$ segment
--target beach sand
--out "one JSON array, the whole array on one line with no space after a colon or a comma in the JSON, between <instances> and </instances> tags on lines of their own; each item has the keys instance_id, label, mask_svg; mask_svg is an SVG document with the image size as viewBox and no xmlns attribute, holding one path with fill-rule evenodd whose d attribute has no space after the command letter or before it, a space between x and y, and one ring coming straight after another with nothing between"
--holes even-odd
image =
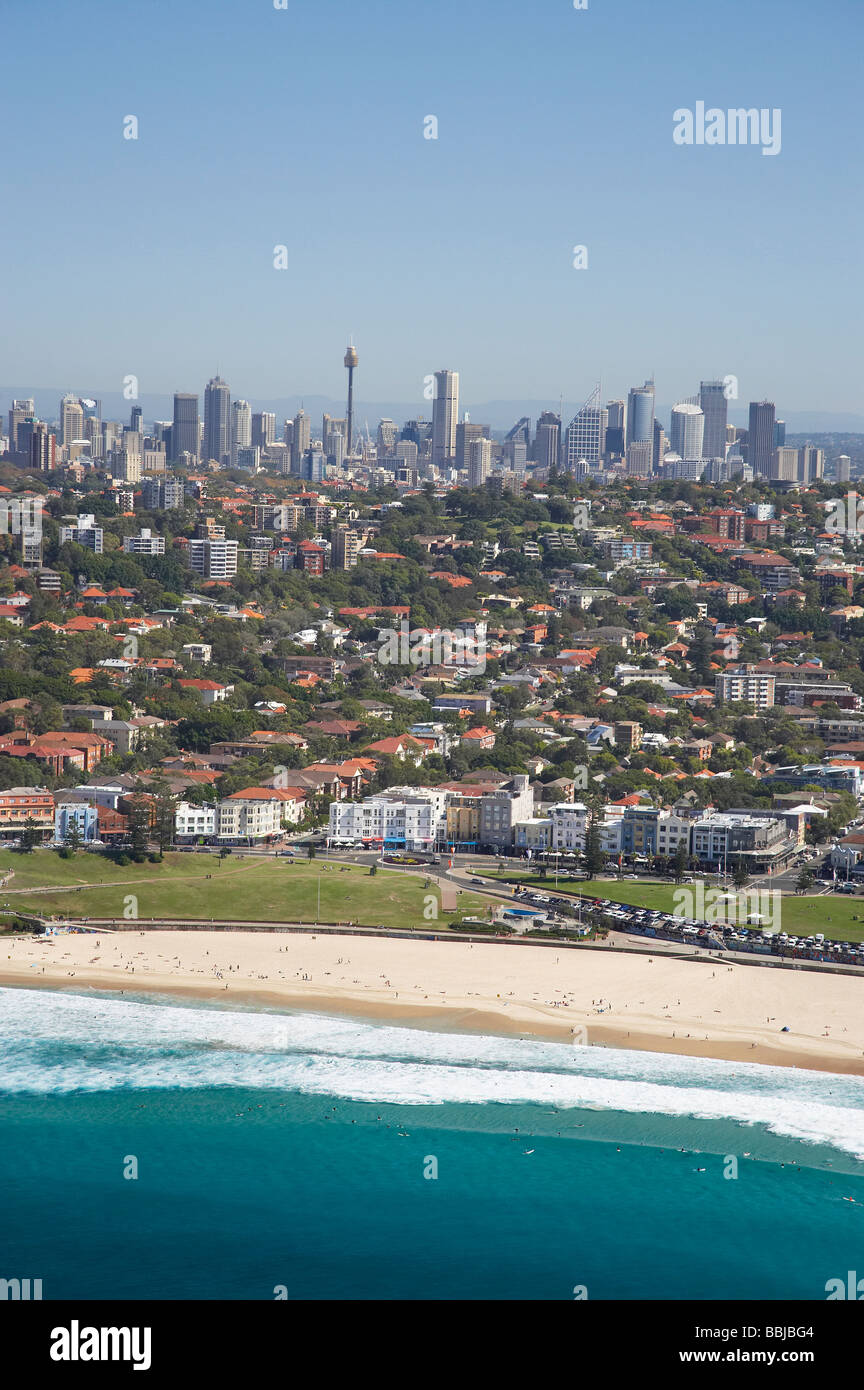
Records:
<instances>
[{"instance_id":1,"label":"beach sand","mask_svg":"<svg viewBox=\"0 0 864 1390\"><path fill-rule=\"evenodd\" d=\"M864 981L853 977L733 965L716 958L694 961L667 956L484 943L462 943L289 932L147 930L62 936L50 940L4 939L0 943L0 985L161 993L371 1018L403 1024L496 1034L540 1036L566 1041L864 1074Z\"/></svg>"}]
</instances>

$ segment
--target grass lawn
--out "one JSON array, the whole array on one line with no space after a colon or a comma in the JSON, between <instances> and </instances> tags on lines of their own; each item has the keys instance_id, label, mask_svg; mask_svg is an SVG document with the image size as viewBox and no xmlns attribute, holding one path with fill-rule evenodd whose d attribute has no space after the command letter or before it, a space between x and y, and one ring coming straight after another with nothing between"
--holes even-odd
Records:
<instances>
[{"instance_id":1,"label":"grass lawn","mask_svg":"<svg viewBox=\"0 0 864 1390\"><path fill-rule=\"evenodd\" d=\"M846 898L836 894L800 897L790 894L782 896L782 929L790 935L806 936L821 932L828 938L858 942L864 940L864 899ZM596 879L581 885L564 881L559 877L558 893L577 896L600 897L636 906L668 912L674 911L676 887L685 888L697 886ZM506 878L513 882L536 887L542 892L555 892L555 878L553 873L546 877L524 874L495 874L488 877ZM717 886L715 881L705 881L705 893Z\"/></svg>"},{"instance_id":2,"label":"grass lawn","mask_svg":"<svg viewBox=\"0 0 864 1390\"><path fill-rule=\"evenodd\" d=\"M361 866L329 866L322 860L265 859L234 854L222 861L211 855L167 853L163 862L118 866L103 857L82 852L65 861L49 850L38 850L29 855L0 851L0 875L12 868L16 875L0 894L0 907L7 903L11 911L100 918L122 918L130 896L137 898L137 916L142 919L163 917L212 918L216 921L316 921L320 880L320 920L404 928L444 927L485 907L482 899L471 893L460 893L459 912L442 912L435 879L427 889L424 877L379 868L375 876ZM433 894L440 908L437 920L424 919L425 897Z\"/></svg>"}]
</instances>

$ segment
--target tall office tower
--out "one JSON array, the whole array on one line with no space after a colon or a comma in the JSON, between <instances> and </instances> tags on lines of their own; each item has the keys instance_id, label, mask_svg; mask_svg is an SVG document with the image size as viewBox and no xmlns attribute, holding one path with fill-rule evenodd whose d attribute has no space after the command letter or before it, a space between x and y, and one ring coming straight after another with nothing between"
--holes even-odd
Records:
<instances>
[{"instance_id":1,"label":"tall office tower","mask_svg":"<svg viewBox=\"0 0 864 1390\"><path fill-rule=\"evenodd\" d=\"M527 452L530 447L531 437L531 422L529 417L521 417L509 431L505 437L504 444L519 443L524 443L527 457Z\"/></svg>"},{"instance_id":2,"label":"tall office tower","mask_svg":"<svg viewBox=\"0 0 864 1390\"><path fill-rule=\"evenodd\" d=\"M838 482L847 482L850 480L851 466L851 457L844 454L837 457L835 461L835 480Z\"/></svg>"},{"instance_id":3,"label":"tall office tower","mask_svg":"<svg viewBox=\"0 0 864 1390\"><path fill-rule=\"evenodd\" d=\"M662 461L665 455L670 449L670 444L661 423L655 418L653 429L652 468L652 472L658 472Z\"/></svg>"},{"instance_id":4,"label":"tall office tower","mask_svg":"<svg viewBox=\"0 0 864 1390\"><path fill-rule=\"evenodd\" d=\"M98 418L89 417L84 419L84 436L87 440L91 456L95 459L103 457L102 446L103 433L102 428L102 423Z\"/></svg>"},{"instance_id":5,"label":"tall office tower","mask_svg":"<svg viewBox=\"0 0 864 1390\"><path fill-rule=\"evenodd\" d=\"M775 417L775 405L770 401L749 403L748 462L752 468L755 476L769 477L775 446L774 439Z\"/></svg>"},{"instance_id":6,"label":"tall office tower","mask_svg":"<svg viewBox=\"0 0 864 1390\"><path fill-rule=\"evenodd\" d=\"M432 437L432 463L437 466L444 466L455 458L459 400L459 373L447 370L435 372L436 394L433 404Z\"/></svg>"},{"instance_id":7,"label":"tall office tower","mask_svg":"<svg viewBox=\"0 0 864 1390\"><path fill-rule=\"evenodd\" d=\"M501 457L506 469L517 474L524 474L526 470L528 453L528 446L524 439L518 436L516 438L506 439L501 447Z\"/></svg>"},{"instance_id":8,"label":"tall office tower","mask_svg":"<svg viewBox=\"0 0 864 1390\"><path fill-rule=\"evenodd\" d=\"M412 440L400 439L395 442L393 449L394 456L402 461L406 466L416 469L418 458L418 445Z\"/></svg>"},{"instance_id":9,"label":"tall office tower","mask_svg":"<svg viewBox=\"0 0 864 1390\"><path fill-rule=\"evenodd\" d=\"M142 454L133 447L122 447L114 452L111 463L111 472L113 478L126 483L137 483L141 480L142 464Z\"/></svg>"},{"instance_id":10,"label":"tall office tower","mask_svg":"<svg viewBox=\"0 0 864 1390\"><path fill-rule=\"evenodd\" d=\"M626 442L626 409L623 400L610 400L606 406L607 422L604 453L607 458L623 456L625 452Z\"/></svg>"},{"instance_id":11,"label":"tall office tower","mask_svg":"<svg viewBox=\"0 0 864 1390\"><path fill-rule=\"evenodd\" d=\"M306 450L302 460L302 477L312 482L322 482L326 475L326 456L322 450L311 447Z\"/></svg>"},{"instance_id":12,"label":"tall office tower","mask_svg":"<svg viewBox=\"0 0 864 1390\"><path fill-rule=\"evenodd\" d=\"M349 459L352 455L353 441L353 391L354 371L358 365L358 355L354 346L349 342L344 359L344 365L348 373L347 425L346 454Z\"/></svg>"},{"instance_id":13,"label":"tall office tower","mask_svg":"<svg viewBox=\"0 0 864 1390\"><path fill-rule=\"evenodd\" d=\"M799 452L797 448L786 446L780 446L772 451L767 473L761 475L776 481L798 481L799 457Z\"/></svg>"},{"instance_id":14,"label":"tall office tower","mask_svg":"<svg viewBox=\"0 0 864 1390\"><path fill-rule=\"evenodd\" d=\"M230 388L218 375L209 381L205 389L204 412L204 461L214 460L221 465L230 464L231 439Z\"/></svg>"},{"instance_id":15,"label":"tall office tower","mask_svg":"<svg viewBox=\"0 0 864 1390\"><path fill-rule=\"evenodd\" d=\"M780 420L776 420L774 426L774 443L775 447L781 447L785 445L786 441L786 426L785 421Z\"/></svg>"},{"instance_id":16,"label":"tall office tower","mask_svg":"<svg viewBox=\"0 0 864 1390\"><path fill-rule=\"evenodd\" d=\"M238 398L231 403L231 458L232 466L237 466L237 453L239 449L249 449L252 445L252 417L251 408L248 402Z\"/></svg>"},{"instance_id":17,"label":"tall office tower","mask_svg":"<svg viewBox=\"0 0 864 1390\"><path fill-rule=\"evenodd\" d=\"M820 481L824 475L824 451L808 443L798 450L797 480L806 484Z\"/></svg>"},{"instance_id":18,"label":"tall office tower","mask_svg":"<svg viewBox=\"0 0 864 1390\"><path fill-rule=\"evenodd\" d=\"M398 429L394 421L388 418L382 418L379 422L377 433L377 449L379 456L391 455L398 434Z\"/></svg>"},{"instance_id":19,"label":"tall office tower","mask_svg":"<svg viewBox=\"0 0 864 1390\"><path fill-rule=\"evenodd\" d=\"M302 407L294 418L291 443L291 473L297 476L304 476L303 464L305 455L311 444L311 420Z\"/></svg>"},{"instance_id":20,"label":"tall office tower","mask_svg":"<svg viewBox=\"0 0 864 1390\"><path fill-rule=\"evenodd\" d=\"M647 380L642 388L631 388L628 395L626 430L626 442L653 440L653 425L655 409L655 392L653 380Z\"/></svg>"},{"instance_id":21,"label":"tall office tower","mask_svg":"<svg viewBox=\"0 0 864 1390\"><path fill-rule=\"evenodd\" d=\"M174 393L174 401L170 456L172 461L177 461L185 454L196 460L199 458L199 402L197 394L185 393Z\"/></svg>"},{"instance_id":22,"label":"tall office tower","mask_svg":"<svg viewBox=\"0 0 864 1390\"><path fill-rule=\"evenodd\" d=\"M19 426L28 418L35 419L35 402L30 399L13 399L12 406L8 413L9 425L8 431L9 437L9 450L11 454L15 454L19 451L18 434Z\"/></svg>"},{"instance_id":23,"label":"tall office tower","mask_svg":"<svg viewBox=\"0 0 864 1390\"><path fill-rule=\"evenodd\" d=\"M489 474L491 466L491 453L492 443L490 439L478 438L471 441L468 471L468 486L473 489L483 486Z\"/></svg>"},{"instance_id":24,"label":"tall office tower","mask_svg":"<svg viewBox=\"0 0 864 1390\"><path fill-rule=\"evenodd\" d=\"M131 429L143 435L143 411L141 407L137 405L133 405L130 415L130 425Z\"/></svg>"},{"instance_id":25,"label":"tall office tower","mask_svg":"<svg viewBox=\"0 0 864 1390\"><path fill-rule=\"evenodd\" d=\"M324 451L328 459L336 468L341 468L345 457L346 438L341 430L330 429L324 440Z\"/></svg>"},{"instance_id":26,"label":"tall office tower","mask_svg":"<svg viewBox=\"0 0 864 1390\"><path fill-rule=\"evenodd\" d=\"M456 467L460 469L467 469L470 465L470 455L472 443L490 433L489 426L464 420L457 422L455 436L455 459Z\"/></svg>"},{"instance_id":27,"label":"tall office tower","mask_svg":"<svg viewBox=\"0 0 864 1390\"><path fill-rule=\"evenodd\" d=\"M702 450L702 457L707 459L716 458L723 459L725 455L728 404L723 380L700 381L699 404L704 416L704 430Z\"/></svg>"},{"instance_id":28,"label":"tall office tower","mask_svg":"<svg viewBox=\"0 0 864 1390\"><path fill-rule=\"evenodd\" d=\"M636 440L628 445L626 453L626 472L632 476L648 477L652 475L653 469L653 442Z\"/></svg>"},{"instance_id":29,"label":"tall office tower","mask_svg":"<svg viewBox=\"0 0 864 1390\"><path fill-rule=\"evenodd\" d=\"M84 411L78 399L72 395L66 395L61 399L60 411L61 433L61 444L63 448L68 448L73 442L83 438L84 420Z\"/></svg>"},{"instance_id":30,"label":"tall office tower","mask_svg":"<svg viewBox=\"0 0 864 1390\"><path fill-rule=\"evenodd\" d=\"M690 402L681 402L673 407L670 419L670 439L672 451L680 455L686 461L700 460L703 455L704 416L700 406Z\"/></svg>"},{"instance_id":31,"label":"tall office tower","mask_svg":"<svg viewBox=\"0 0 864 1390\"><path fill-rule=\"evenodd\" d=\"M584 477L587 470L578 467L583 461L589 468L599 466L603 448L603 412L600 405L600 389L598 385L572 420L565 435L562 463L565 471L579 477Z\"/></svg>"},{"instance_id":32,"label":"tall office tower","mask_svg":"<svg viewBox=\"0 0 864 1390\"><path fill-rule=\"evenodd\" d=\"M360 544L360 538L357 532L345 525L339 525L334 528L332 535L332 569L347 570L356 566Z\"/></svg>"},{"instance_id":33,"label":"tall office tower","mask_svg":"<svg viewBox=\"0 0 864 1390\"><path fill-rule=\"evenodd\" d=\"M561 418L554 412L542 412L538 420L534 444L534 460L541 469L553 470L558 468L560 456L561 428Z\"/></svg>"},{"instance_id":34,"label":"tall office tower","mask_svg":"<svg viewBox=\"0 0 864 1390\"><path fill-rule=\"evenodd\" d=\"M33 420L30 438L30 446L29 465L32 471L41 472L48 472L54 469L56 465L56 438L45 422Z\"/></svg>"},{"instance_id":35,"label":"tall office tower","mask_svg":"<svg viewBox=\"0 0 864 1390\"><path fill-rule=\"evenodd\" d=\"M272 412L254 412L251 418L251 440L252 446L264 450L275 441L276 415Z\"/></svg>"}]
</instances>

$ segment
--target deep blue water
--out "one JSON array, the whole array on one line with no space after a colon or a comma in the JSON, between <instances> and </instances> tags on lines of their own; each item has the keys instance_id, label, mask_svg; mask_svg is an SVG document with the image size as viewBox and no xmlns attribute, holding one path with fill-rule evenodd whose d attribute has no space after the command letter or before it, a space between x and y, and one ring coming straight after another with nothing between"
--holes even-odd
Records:
<instances>
[{"instance_id":1,"label":"deep blue water","mask_svg":"<svg viewBox=\"0 0 864 1390\"><path fill-rule=\"evenodd\" d=\"M574 1286L586 1286L590 1299L825 1299L825 1282L864 1265L864 1083L857 1079L676 1057L377 1026L364 1022L22 990L0 990L0 1277L42 1278L44 1298L272 1299L279 1285L293 1298L573 1299ZM138 1179L123 1177L135 1157ZM738 1178L723 1175L737 1159Z\"/></svg>"}]
</instances>

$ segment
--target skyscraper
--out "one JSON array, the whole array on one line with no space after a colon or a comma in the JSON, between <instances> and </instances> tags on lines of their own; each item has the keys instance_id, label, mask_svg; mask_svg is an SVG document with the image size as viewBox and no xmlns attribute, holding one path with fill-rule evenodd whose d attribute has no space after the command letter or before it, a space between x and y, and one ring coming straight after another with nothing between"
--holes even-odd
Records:
<instances>
[{"instance_id":1,"label":"skyscraper","mask_svg":"<svg viewBox=\"0 0 864 1390\"><path fill-rule=\"evenodd\" d=\"M616 400L607 401L607 423L604 453L608 456L621 456L625 453L626 441L626 410L624 400Z\"/></svg>"},{"instance_id":2,"label":"skyscraper","mask_svg":"<svg viewBox=\"0 0 864 1390\"><path fill-rule=\"evenodd\" d=\"M851 458L847 455L843 454L838 456L835 461L835 480L838 482L848 482L850 479L851 465Z\"/></svg>"},{"instance_id":3,"label":"skyscraper","mask_svg":"<svg viewBox=\"0 0 864 1390\"><path fill-rule=\"evenodd\" d=\"M291 446L291 473L297 476L304 476L304 457L311 444L311 419L301 407L294 419Z\"/></svg>"},{"instance_id":4,"label":"skyscraper","mask_svg":"<svg viewBox=\"0 0 864 1390\"><path fill-rule=\"evenodd\" d=\"M435 372L436 394L433 404L432 439L432 463L439 467L444 465L455 458L456 448L456 432L459 402L459 373L447 370Z\"/></svg>"},{"instance_id":5,"label":"skyscraper","mask_svg":"<svg viewBox=\"0 0 864 1390\"><path fill-rule=\"evenodd\" d=\"M484 485L491 469L491 452L492 444L491 440L484 438L478 438L471 441L468 472L468 488L478 488Z\"/></svg>"},{"instance_id":6,"label":"skyscraper","mask_svg":"<svg viewBox=\"0 0 864 1390\"><path fill-rule=\"evenodd\" d=\"M251 408L248 402L238 398L231 403L231 465L237 467L238 450L252 448L252 415Z\"/></svg>"},{"instance_id":7,"label":"skyscraper","mask_svg":"<svg viewBox=\"0 0 864 1390\"><path fill-rule=\"evenodd\" d=\"M534 444L534 459L541 469L557 469L560 456L561 426L561 417L552 412L546 411L541 413L538 420Z\"/></svg>"},{"instance_id":8,"label":"skyscraper","mask_svg":"<svg viewBox=\"0 0 864 1390\"><path fill-rule=\"evenodd\" d=\"M275 441L275 425L276 417L274 412L257 412L252 414L251 421L251 442L253 447L257 447L263 450Z\"/></svg>"},{"instance_id":9,"label":"skyscraper","mask_svg":"<svg viewBox=\"0 0 864 1390\"><path fill-rule=\"evenodd\" d=\"M626 428L626 442L653 441L653 426L655 406L655 394L653 380L647 380L642 388L633 388L629 391Z\"/></svg>"},{"instance_id":10,"label":"skyscraper","mask_svg":"<svg viewBox=\"0 0 864 1390\"><path fill-rule=\"evenodd\" d=\"M457 468L467 470L470 466L471 446L474 441L481 438L490 433L489 426L464 420L457 423L455 437L455 460Z\"/></svg>"},{"instance_id":11,"label":"skyscraper","mask_svg":"<svg viewBox=\"0 0 864 1390\"><path fill-rule=\"evenodd\" d=\"M8 414L9 422L9 450L14 455L19 449L18 430L25 420L35 418L35 402L31 399L14 399Z\"/></svg>"},{"instance_id":12,"label":"skyscraper","mask_svg":"<svg viewBox=\"0 0 864 1390\"><path fill-rule=\"evenodd\" d=\"M700 460L703 456L704 415L700 407L692 402L682 402L673 407L670 419L670 435L671 449L686 461Z\"/></svg>"},{"instance_id":13,"label":"skyscraper","mask_svg":"<svg viewBox=\"0 0 864 1390\"><path fill-rule=\"evenodd\" d=\"M391 455L398 434L398 428L395 422L389 418L382 418L379 422L377 433L377 448L379 457Z\"/></svg>"},{"instance_id":14,"label":"skyscraper","mask_svg":"<svg viewBox=\"0 0 864 1390\"><path fill-rule=\"evenodd\" d=\"M702 457L708 459L725 457L726 435L728 404L723 380L714 380L700 382L699 404L704 416L704 429L702 449Z\"/></svg>"},{"instance_id":15,"label":"skyscraper","mask_svg":"<svg viewBox=\"0 0 864 1390\"><path fill-rule=\"evenodd\" d=\"M199 456L199 411L197 394L175 392L170 456L172 461L177 461L186 453L196 460Z\"/></svg>"},{"instance_id":16,"label":"skyscraper","mask_svg":"<svg viewBox=\"0 0 864 1390\"><path fill-rule=\"evenodd\" d=\"M584 477L584 470L579 467L580 461L584 461L591 468L599 465L603 450L603 417L605 413L600 406L600 389L598 385L573 419L566 433L562 461L565 471Z\"/></svg>"},{"instance_id":17,"label":"skyscraper","mask_svg":"<svg viewBox=\"0 0 864 1390\"><path fill-rule=\"evenodd\" d=\"M775 446L775 406L773 402L764 401L749 403L748 462L753 469L755 476L769 477Z\"/></svg>"},{"instance_id":18,"label":"skyscraper","mask_svg":"<svg viewBox=\"0 0 864 1390\"><path fill-rule=\"evenodd\" d=\"M66 449L74 441L82 439L84 427L84 411L78 399L72 395L67 394L62 398L60 409L61 431L61 445Z\"/></svg>"},{"instance_id":19,"label":"skyscraper","mask_svg":"<svg viewBox=\"0 0 864 1390\"><path fill-rule=\"evenodd\" d=\"M222 466L230 463L231 439L230 387L217 375L209 381L205 389L204 414L204 461L214 460Z\"/></svg>"}]
</instances>

